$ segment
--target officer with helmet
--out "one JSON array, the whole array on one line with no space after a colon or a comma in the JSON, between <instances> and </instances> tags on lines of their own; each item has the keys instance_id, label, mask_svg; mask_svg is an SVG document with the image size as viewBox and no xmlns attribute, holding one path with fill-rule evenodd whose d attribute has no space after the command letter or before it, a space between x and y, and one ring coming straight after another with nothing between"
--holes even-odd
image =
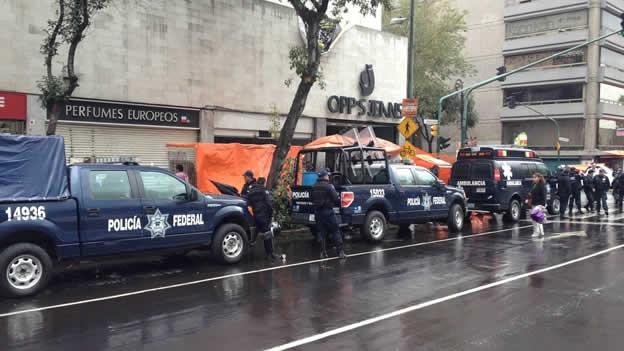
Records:
<instances>
[{"instance_id":1,"label":"officer with helmet","mask_svg":"<svg viewBox=\"0 0 624 351\"><path fill-rule=\"evenodd\" d=\"M318 179L311 192L311 197L315 212L316 228L318 232L321 249L321 258L327 258L326 243L329 234L331 235L339 257L344 260L347 257L343 249L342 237L336 216L334 212L333 208L340 205L340 197L334 186L329 182L329 173L326 169L319 173Z\"/></svg>"}]
</instances>

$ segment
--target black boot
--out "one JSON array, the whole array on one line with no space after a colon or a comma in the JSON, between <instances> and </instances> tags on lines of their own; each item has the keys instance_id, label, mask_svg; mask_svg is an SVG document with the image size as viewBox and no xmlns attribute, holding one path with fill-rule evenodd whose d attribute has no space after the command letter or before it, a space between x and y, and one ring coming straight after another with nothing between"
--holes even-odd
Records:
<instances>
[{"instance_id":1,"label":"black boot","mask_svg":"<svg viewBox=\"0 0 624 351\"><path fill-rule=\"evenodd\" d=\"M321 240L320 242L321 250L320 257L321 259L325 259L329 257L328 256L326 249L326 245L325 240Z\"/></svg>"}]
</instances>

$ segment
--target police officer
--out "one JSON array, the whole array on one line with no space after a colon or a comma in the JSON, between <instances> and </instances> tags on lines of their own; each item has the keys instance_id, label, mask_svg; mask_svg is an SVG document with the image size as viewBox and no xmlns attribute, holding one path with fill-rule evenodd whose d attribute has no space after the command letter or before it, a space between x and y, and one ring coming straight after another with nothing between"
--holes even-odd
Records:
<instances>
[{"instance_id":1,"label":"police officer","mask_svg":"<svg viewBox=\"0 0 624 351\"><path fill-rule=\"evenodd\" d=\"M584 208L589 212L594 212L594 202L595 204L594 196L594 192L593 183L594 173L593 169L589 169L582 178L583 188L586 197L588 202Z\"/></svg>"},{"instance_id":2,"label":"police officer","mask_svg":"<svg viewBox=\"0 0 624 351\"><path fill-rule=\"evenodd\" d=\"M273 264L282 257L274 252L273 237L273 233L271 230L271 223L273 212L270 196L265 186L264 178L260 178L255 182L249 184L247 195L248 203L252 208L257 232L263 239L266 256L267 256Z\"/></svg>"},{"instance_id":3,"label":"police officer","mask_svg":"<svg viewBox=\"0 0 624 351\"><path fill-rule=\"evenodd\" d=\"M571 185L569 175L569 170L566 166L562 171L557 178L557 183L558 193L560 200L560 218L565 220L565 213L568 206L568 202L571 194Z\"/></svg>"},{"instance_id":4,"label":"police officer","mask_svg":"<svg viewBox=\"0 0 624 351\"><path fill-rule=\"evenodd\" d=\"M618 211L622 212L623 208L624 194L624 173L620 172L614 180L613 183L613 190L614 196L616 200L616 206L618 210Z\"/></svg>"},{"instance_id":5,"label":"police officer","mask_svg":"<svg viewBox=\"0 0 624 351\"><path fill-rule=\"evenodd\" d=\"M339 206L340 202L340 197L333 185L329 181L329 172L326 170L319 172L319 177L311 192L311 197L315 212L316 228L318 231L321 248L321 258L327 258L326 243L328 235L332 234L332 238L339 256L342 260L347 257L343 249L342 238L336 216L333 210L334 206Z\"/></svg>"},{"instance_id":6,"label":"police officer","mask_svg":"<svg viewBox=\"0 0 624 351\"><path fill-rule=\"evenodd\" d=\"M248 170L243 173L244 180L245 182L241 190L241 196L245 198L247 197L250 188L252 184L256 183L253 172L250 170Z\"/></svg>"},{"instance_id":7,"label":"police officer","mask_svg":"<svg viewBox=\"0 0 624 351\"><path fill-rule=\"evenodd\" d=\"M581 177L578 172L576 168L572 167L570 170L570 175L569 175L571 187L571 195L569 205L569 214L572 215L573 209L575 202L579 214L583 214L581 207L581 190L582 186L581 181Z\"/></svg>"},{"instance_id":8,"label":"police officer","mask_svg":"<svg viewBox=\"0 0 624 351\"><path fill-rule=\"evenodd\" d=\"M598 175L594 179L595 199L597 203L597 211L600 216L601 206L604 210L606 215L608 216L607 193L610 188L610 183L608 179L605 174L605 170L601 168Z\"/></svg>"}]
</instances>

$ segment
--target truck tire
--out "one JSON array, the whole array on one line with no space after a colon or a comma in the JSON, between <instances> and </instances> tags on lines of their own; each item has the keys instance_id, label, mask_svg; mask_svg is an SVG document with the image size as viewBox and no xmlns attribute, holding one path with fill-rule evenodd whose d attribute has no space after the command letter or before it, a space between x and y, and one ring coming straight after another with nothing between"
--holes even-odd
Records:
<instances>
[{"instance_id":1,"label":"truck tire","mask_svg":"<svg viewBox=\"0 0 624 351\"><path fill-rule=\"evenodd\" d=\"M548 207L547 205L547 210L550 215L559 215L560 211L560 200L558 196L555 196L552 200L550 205Z\"/></svg>"},{"instance_id":2,"label":"truck tire","mask_svg":"<svg viewBox=\"0 0 624 351\"><path fill-rule=\"evenodd\" d=\"M377 242L382 241L384 237L387 229L387 221L383 213L379 211L374 210L367 213L364 223L361 230L362 233L366 239L372 242Z\"/></svg>"},{"instance_id":3,"label":"truck tire","mask_svg":"<svg viewBox=\"0 0 624 351\"><path fill-rule=\"evenodd\" d=\"M460 232L463 228L465 217L464 212L460 204L455 203L450 207L447 222L450 232Z\"/></svg>"},{"instance_id":4,"label":"truck tire","mask_svg":"<svg viewBox=\"0 0 624 351\"><path fill-rule=\"evenodd\" d=\"M238 263L247 251L248 245L247 236L244 228L237 224L233 223L228 223L220 226L215 233L211 247L211 251L215 258L224 263L231 264Z\"/></svg>"},{"instance_id":5,"label":"truck tire","mask_svg":"<svg viewBox=\"0 0 624 351\"><path fill-rule=\"evenodd\" d=\"M37 245L29 243L19 243L9 246L0 252L0 267L2 276L0 280L0 293L9 297L21 297L35 294L42 290L47 284L51 278L53 265L50 257L44 249Z\"/></svg>"},{"instance_id":6,"label":"truck tire","mask_svg":"<svg viewBox=\"0 0 624 351\"><path fill-rule=\"evenodd\" d=\"M521 216L522 208L521 204L520 203L517 199L512 199L510 203L508 211L504 213L504 219L507 221L512 222L514 223L519 221Z\"/></svg>"}]
</instances>

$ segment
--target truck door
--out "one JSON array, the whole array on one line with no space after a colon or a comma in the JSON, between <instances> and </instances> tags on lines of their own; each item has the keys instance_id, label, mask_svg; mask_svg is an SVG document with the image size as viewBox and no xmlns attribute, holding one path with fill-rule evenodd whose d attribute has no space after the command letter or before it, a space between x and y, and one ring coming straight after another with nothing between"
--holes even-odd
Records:
<instances>
[{"instance_id":1,"label":"truck door","mask_svg":"<svg viewBox=\"0 0 624 351\"><path fill-rule=\"evenodd\" d=\"M207 227L208 221L204 197L195 198L191 195L190 186L178 178L168 173L155 170L137 171L137 178L143 201L143 207L147 220L145 225L147 246L151 248L162 247L173 247L207 240Z\"/></svg>"},{"instance_id":2,"label":"truck door","mask_svg":"<svg viewBox=\"0 0 624 351\"><path fill-rule=\"evenodd\" d=\"M144 216L141 202L136 187L131 186L131 178L127 170L101 169L83 169L80 174L82 180L82 200L80 204L80 231L83 244L83 255L102 255L143 249L140 243L143 235Z\"/></svg>"},{"instance_id":3,"label":"truck door","mask_svg":"<svg viewBox=\"0 0 624 351\"><path fill-rule=\"evenodd\" d=\"M446 196L446 188L437 186L438 179L430 172L424 169L418 169L416 168L412 170L414 172L417 184L423 194L423 202L424 214L429 217L438 218L445 217L448 212L448 208Z\"/></svg>"},{"instance_id":4,"label":"truck door","mask_svg":"<svg viewBox=\"0 0 624 351\"><path fill-rule=\"evenodd\" d=\"M401 222L405 222L407 220L413 221L427 215L424 209L423 194L421 187L418 186L415 177L410 168L406 167L394 167L393 169L398 186L400 195L400 206L396 206L400 213L399 218Z\"/></svg>"}]
</instances>

